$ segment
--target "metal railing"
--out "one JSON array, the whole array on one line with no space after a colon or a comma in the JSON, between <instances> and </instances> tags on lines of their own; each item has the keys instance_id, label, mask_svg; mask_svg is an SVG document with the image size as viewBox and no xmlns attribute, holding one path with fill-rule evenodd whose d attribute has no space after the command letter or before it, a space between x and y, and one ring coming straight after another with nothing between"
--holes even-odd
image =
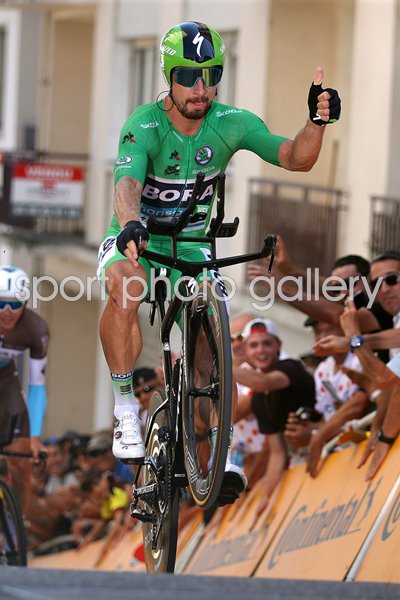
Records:
<instances>
[{"instance_id":1,"label":"metal railing","mask_svg":"<svg viewBox=\"0 0 400 600\"><path fill-rule=\"evenodd\" d=\"M377 196L371 196L371 213L370 246L371 257L388 250L395 250L400 251L400 198Z\"/></svg>"},{"instance_id":2,"label":"metal railing","mask_svg":"<svg viewBox=\"0 0 400 600\"><path fill-rule=\"evenodd\" d=\"M344 191L337 189L319 186L296 184L266 179L252 178L249 183L250 209L248 232L248 252L260 247L266 234L271 232L279 234L297 265L303 268L319 268L321 274L329 275L333 263L337 256L337 249L340 211L344 209Z\"/></svg>"}]
</instances>

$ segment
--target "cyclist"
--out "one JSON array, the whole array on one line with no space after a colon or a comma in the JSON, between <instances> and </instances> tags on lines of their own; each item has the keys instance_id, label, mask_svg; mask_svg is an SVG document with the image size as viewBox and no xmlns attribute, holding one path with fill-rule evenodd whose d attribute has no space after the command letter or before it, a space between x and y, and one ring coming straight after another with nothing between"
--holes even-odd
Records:
<instances>
[{"instance_id":1,"label":"cyclist","mask_svg":"<svg viewBox=\"0 0 400 600\"><path fill-rule=\"evenodd\" d=\"M198 172L202 171L206 174L195 215L183 232L187 237L202 235L206 229L210 218L218 174L224 171L233 154L241 148L253 151L266 161L290 170L308 171L315 164L320 150L326 124L336 121L340 115L340 98L335 90L322 88L323 69L318 68L309 95L309 119L293 140L271 134L260 118L248 111L216 102L215 97L224 69L224 44L220 35L203 23L184 22L171 28L162 39L160 47L161 68L169 88L168 95L159 101L138 107L127 120L121 131L118 157L115 164L114 217L99 250L99 276L104 277L109 296L100 324L100 334L113 385L115 398L115 423L113 452L118 458L137 460L145 455L138 417L139 404L134 395L132 383L133 368L143 346L137 315L140 299L145 295L152 265L139 254L146 248L165 253L171 252L168 237L152 235L150 241L145 222L150 215L167 219L176 216L185 208ZM198 261L207 259L209 250L194 242L185 245L179 256L187 260ZM172 270L169 275L173 290L180 273ZM214 270L212 276L219 277Z\"/></svg>"},{"instance_id":2,"label":"cyclist","mask_svg":"<svg viewBox=\"0 0 400 600\"><path fill-rule=\"evenodd\" d=\"M40 440L42 425L47 403L45 380L45 372L47 360L48 330L46 322L35 312L26 307L26 302L29 297L29 278L23 270L15 266L1 266L0 271L0 418L2 438L9 434L11 425L13 423L13 442L8 449L20 452L32 452L34 458L38 459L39 452L45 449ZM24 509L28 507L30 499L30 464L26 459L10 458L10 468L14 488ZM30 354L29 363L29 379L28 394L26 403L15 360L28 349Z\"/></svg>"}]
</instances>

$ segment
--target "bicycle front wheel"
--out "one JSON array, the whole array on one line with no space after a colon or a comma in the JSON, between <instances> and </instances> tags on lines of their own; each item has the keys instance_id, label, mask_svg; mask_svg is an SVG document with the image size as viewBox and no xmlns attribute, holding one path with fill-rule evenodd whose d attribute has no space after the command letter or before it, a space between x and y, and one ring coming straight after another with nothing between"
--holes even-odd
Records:
<instances>
[{"instance_id":1,"label":"bicycle front wheel","mask_svg":"<svg viewBox=\"0 0 400 600\"><path fill-rule=\"evenodd\" d=\"M225 469L230 433L232 402L232 369L229 324L229 319L222 289L219 282L201 281L197 296L192 302L189 312L188 327L184 357L182 417L185 466L191 491L195 502L204 508L209 508L215 501L220 491Z\"/></svg>"},{"instance_id":2,"label":"bicycle front wheel","mask_svg":"<svg viewBox=\"0 0 400 600\"><path fill-rule=\"evenodd\" d=\"M179 492L174 484L173 473L173 434L170 415L168 406L159 410L165 399L165 395L157 390L152 396L148 411L147 426L151 430L146 432L148 439L146 453L153 461L153 469L149 463L144 466L143 475L143 486L154 486L153 505L145 508L151 519L142 525L146 567L148 572L173 572L175 565L178 531Z\"/></svg>"},{"instance_id":3,"label":"bicycle front wheel","mask_svg":"<svg viewBox=\"0 0 400 600\"><path fill-rule=\"evenodd\" d=\"M0 557L3 557L8 565L15 566L27 566L27 547L25 531L21 511L15 495L13 491L4 481L0 480Z\"/></svg>"}]
</instances>

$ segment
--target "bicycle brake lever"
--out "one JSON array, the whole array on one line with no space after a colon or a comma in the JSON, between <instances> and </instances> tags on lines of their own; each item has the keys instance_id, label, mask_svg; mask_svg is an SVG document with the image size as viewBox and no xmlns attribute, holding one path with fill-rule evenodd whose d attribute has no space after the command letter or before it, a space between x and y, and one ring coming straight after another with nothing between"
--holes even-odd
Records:
<instances>
[{"instance_id":1,"label":"bicycle brake lever","mask_svg":"<svg viewBox=\"0 0 400 600\"><path fill-rule=\"evenodd\" d=\"M268 243L265 243L266 247L270 247L270 259L268 269L268 273L270 274L271 273L274 260L275 256L276 244L277 239L275 234L271 234L267 236Z\"/></svg>"},{"instance_id":2,"label":"bicycle brake lever","mask_svg":"<svg viewBox=\"0 0 400 600\"><path fill-rule=\"evenodd\" d=\"M275 252L273 249L271 252L271 257L269 263L268 269L268 273L270 274L272 270L273 263L275 256Z\"/></svg>"}]
</instances>

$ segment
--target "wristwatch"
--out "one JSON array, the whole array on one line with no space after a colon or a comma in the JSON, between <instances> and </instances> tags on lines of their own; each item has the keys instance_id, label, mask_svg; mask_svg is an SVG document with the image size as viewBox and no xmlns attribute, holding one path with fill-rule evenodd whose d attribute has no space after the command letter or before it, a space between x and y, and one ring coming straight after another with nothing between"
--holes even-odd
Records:
<instances>
[{"instance_id":1,"label":"wristwatch","mask_svg":"<svg viewBox=\"0 0 400 600\"><path fill-rule=\"evenodd\" d=\"M350 347L350 351L353 352L358 348L362 346L365 342L365 338L361 335L355 335L350 338L349 343Z\"/></svg>"},{"instance_id":2,"label":"wristwatch","mask_svg":"<svg viewBox=\"0 0 400 600\"><path fill-rule=\"evenodd\" d=\"M379 430L377 433L377 439L380 441L385 443L392 446L396 439L396 437L392 438L385 436L382 430Z\"/></svg>"}]
</instances>

